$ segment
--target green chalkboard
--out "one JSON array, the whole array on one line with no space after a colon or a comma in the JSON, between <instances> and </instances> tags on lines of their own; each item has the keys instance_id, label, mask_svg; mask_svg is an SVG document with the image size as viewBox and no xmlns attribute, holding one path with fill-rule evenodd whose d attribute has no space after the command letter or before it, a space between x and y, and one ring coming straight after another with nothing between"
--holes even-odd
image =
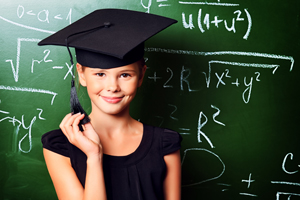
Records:
<instances>
[{"instance_id":1,"label":"green chalkboard","mask_svg":"<svg viewBox=\"0 0 300 200\"><path fill-rule=\"evenodd\" d=\"M183 137L181 153L182 159L182 200L256 199L293 200L300 199L300 179L299 120L300 106L299 83L300 23L300 1L296 0L285 1L237 0L186 1L164 0L136 0L42 1L1 0L0 13L0 71L0 199L8 200L19 199L55 199L56 195L46 168L42 155L41 134L57 128L64 115L69 112L69 91L71 74L68 54L65 48L48 46L38 47L37 42L94 10L102 8L119 8L135 10L157 14L177 19L178 23L146 42L146 62L148 66L144 83L131 107L132 115L143 122L152 125L170 128L179 132ZM90 104L84 88L79 88L80 99L86 111L90 112Z\"/></svg>"}]
</instances>

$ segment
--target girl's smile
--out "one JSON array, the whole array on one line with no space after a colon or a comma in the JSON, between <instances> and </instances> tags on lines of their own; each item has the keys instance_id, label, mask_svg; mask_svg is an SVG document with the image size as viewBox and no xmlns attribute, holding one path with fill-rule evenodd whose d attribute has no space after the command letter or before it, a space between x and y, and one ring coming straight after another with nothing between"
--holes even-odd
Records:
<instances>
[{"instance_id":1,"label":"girl's smile","mask_svg":"<svg viewBox=\"0 0 300 200\"><path fill-rule=\"evenodd\" d=\"M119 97L111 97L101 96L103 100L109 103L115 104L120 102L123 98L125 96Z\"/></svg>"}]
</instances>

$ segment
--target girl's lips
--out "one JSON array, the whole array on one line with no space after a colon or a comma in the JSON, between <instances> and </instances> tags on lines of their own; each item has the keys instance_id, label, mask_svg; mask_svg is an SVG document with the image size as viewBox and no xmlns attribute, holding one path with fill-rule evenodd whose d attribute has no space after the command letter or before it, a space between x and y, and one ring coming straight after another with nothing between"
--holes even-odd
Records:
<instances>
[{"instance_id":1,"label":"girl's lips","mask_svg":"<svg viewBox=\"0 0 300 200\"><path fill-rule=\"evenodd\" d=\"M109 97L101 96L103 99L104 100L109 103L116 103L120 102L123 98L124 97Z\"/></svg>"}]
</instances>

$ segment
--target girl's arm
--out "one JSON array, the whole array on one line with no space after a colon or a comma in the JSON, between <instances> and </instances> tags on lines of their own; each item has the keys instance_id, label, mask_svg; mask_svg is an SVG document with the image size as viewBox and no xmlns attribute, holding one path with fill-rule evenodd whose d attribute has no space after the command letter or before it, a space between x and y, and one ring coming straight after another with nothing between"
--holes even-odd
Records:
<instances>
[{"instance_id":1,"label":"girl's arm","mask_svg":"<svg viewBox=\"0 0 300 200\"><path fill-rule=\"evenodd\" d=\"M90 124L86 124L83 132L80 132L78 126L80 120L83 119L83 115L78 114L74 115L68 114L63 120L60 126L61 129L71 143L83 151L87 156L87 166L85 188L83 188L74 170L71 165L70 159L46 149L44 149L44 155L47 167L55 188L58 198L64 200L64 199L85 200L93 199L106 200L106 195L102 163L102 147L98 136L95 132Z\"/></svg>"},{"instance_id":2,"label":"girl's arm","mask_svg":"<svg viewBox=\"0 0 300 200\"><path fill-rule=\"evenodd\" d=\"M180 200L181 198L181 166L180 153L180 149L175 152L164 156L164 158L166 165L167 170L166 173L166 177L164 183L164 188L165 200Z\"/></svg>"}]
</instances>

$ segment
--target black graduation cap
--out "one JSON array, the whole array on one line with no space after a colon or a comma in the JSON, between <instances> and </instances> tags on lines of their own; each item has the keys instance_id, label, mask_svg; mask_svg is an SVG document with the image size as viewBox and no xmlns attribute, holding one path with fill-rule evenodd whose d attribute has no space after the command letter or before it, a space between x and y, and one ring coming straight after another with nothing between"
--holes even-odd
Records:
<instances>
[{"instance_id":1,"label":"black graduation cap","mask_svg":"<svg viewBox=\"0 0 300 200\"><path fill-rule=\"evenodd\" d=\"M39 42L38 45L55 45L75 47L77 60L81 65L94 68L100 68L104 69L122 66L133 63L143 57L144 49L144 42L152 36L178 21L176 20L152 14L135 11L116 9L100 9L89 14L61 30Z\"/></svg>"},{"instance_id":2,"label":"black graduation cap","mask_svg":"<svg viewBox=\"0 0 300 200\"><path fill-rule=\"evenodd\" d=\"M69 47L75 47L76 55L77 62L86 67L108 69L127 65L135 62L141 59L144 54L144 42L151 37L169 26L177 22L176 20L152 14L134 11L119 9L99 9L87 15L59 31L39 42L38 45L52 45L67 46L71 59L71 63L73 66L73 59L69 49ZM74 86L74 79L72 79L71 96L71 109L73 113L81 112L87 115L81 107L77 97L76 90ZM82 120L82 124L89 122L88 116L87 118Z\"/></svg>"}]
</instances>

